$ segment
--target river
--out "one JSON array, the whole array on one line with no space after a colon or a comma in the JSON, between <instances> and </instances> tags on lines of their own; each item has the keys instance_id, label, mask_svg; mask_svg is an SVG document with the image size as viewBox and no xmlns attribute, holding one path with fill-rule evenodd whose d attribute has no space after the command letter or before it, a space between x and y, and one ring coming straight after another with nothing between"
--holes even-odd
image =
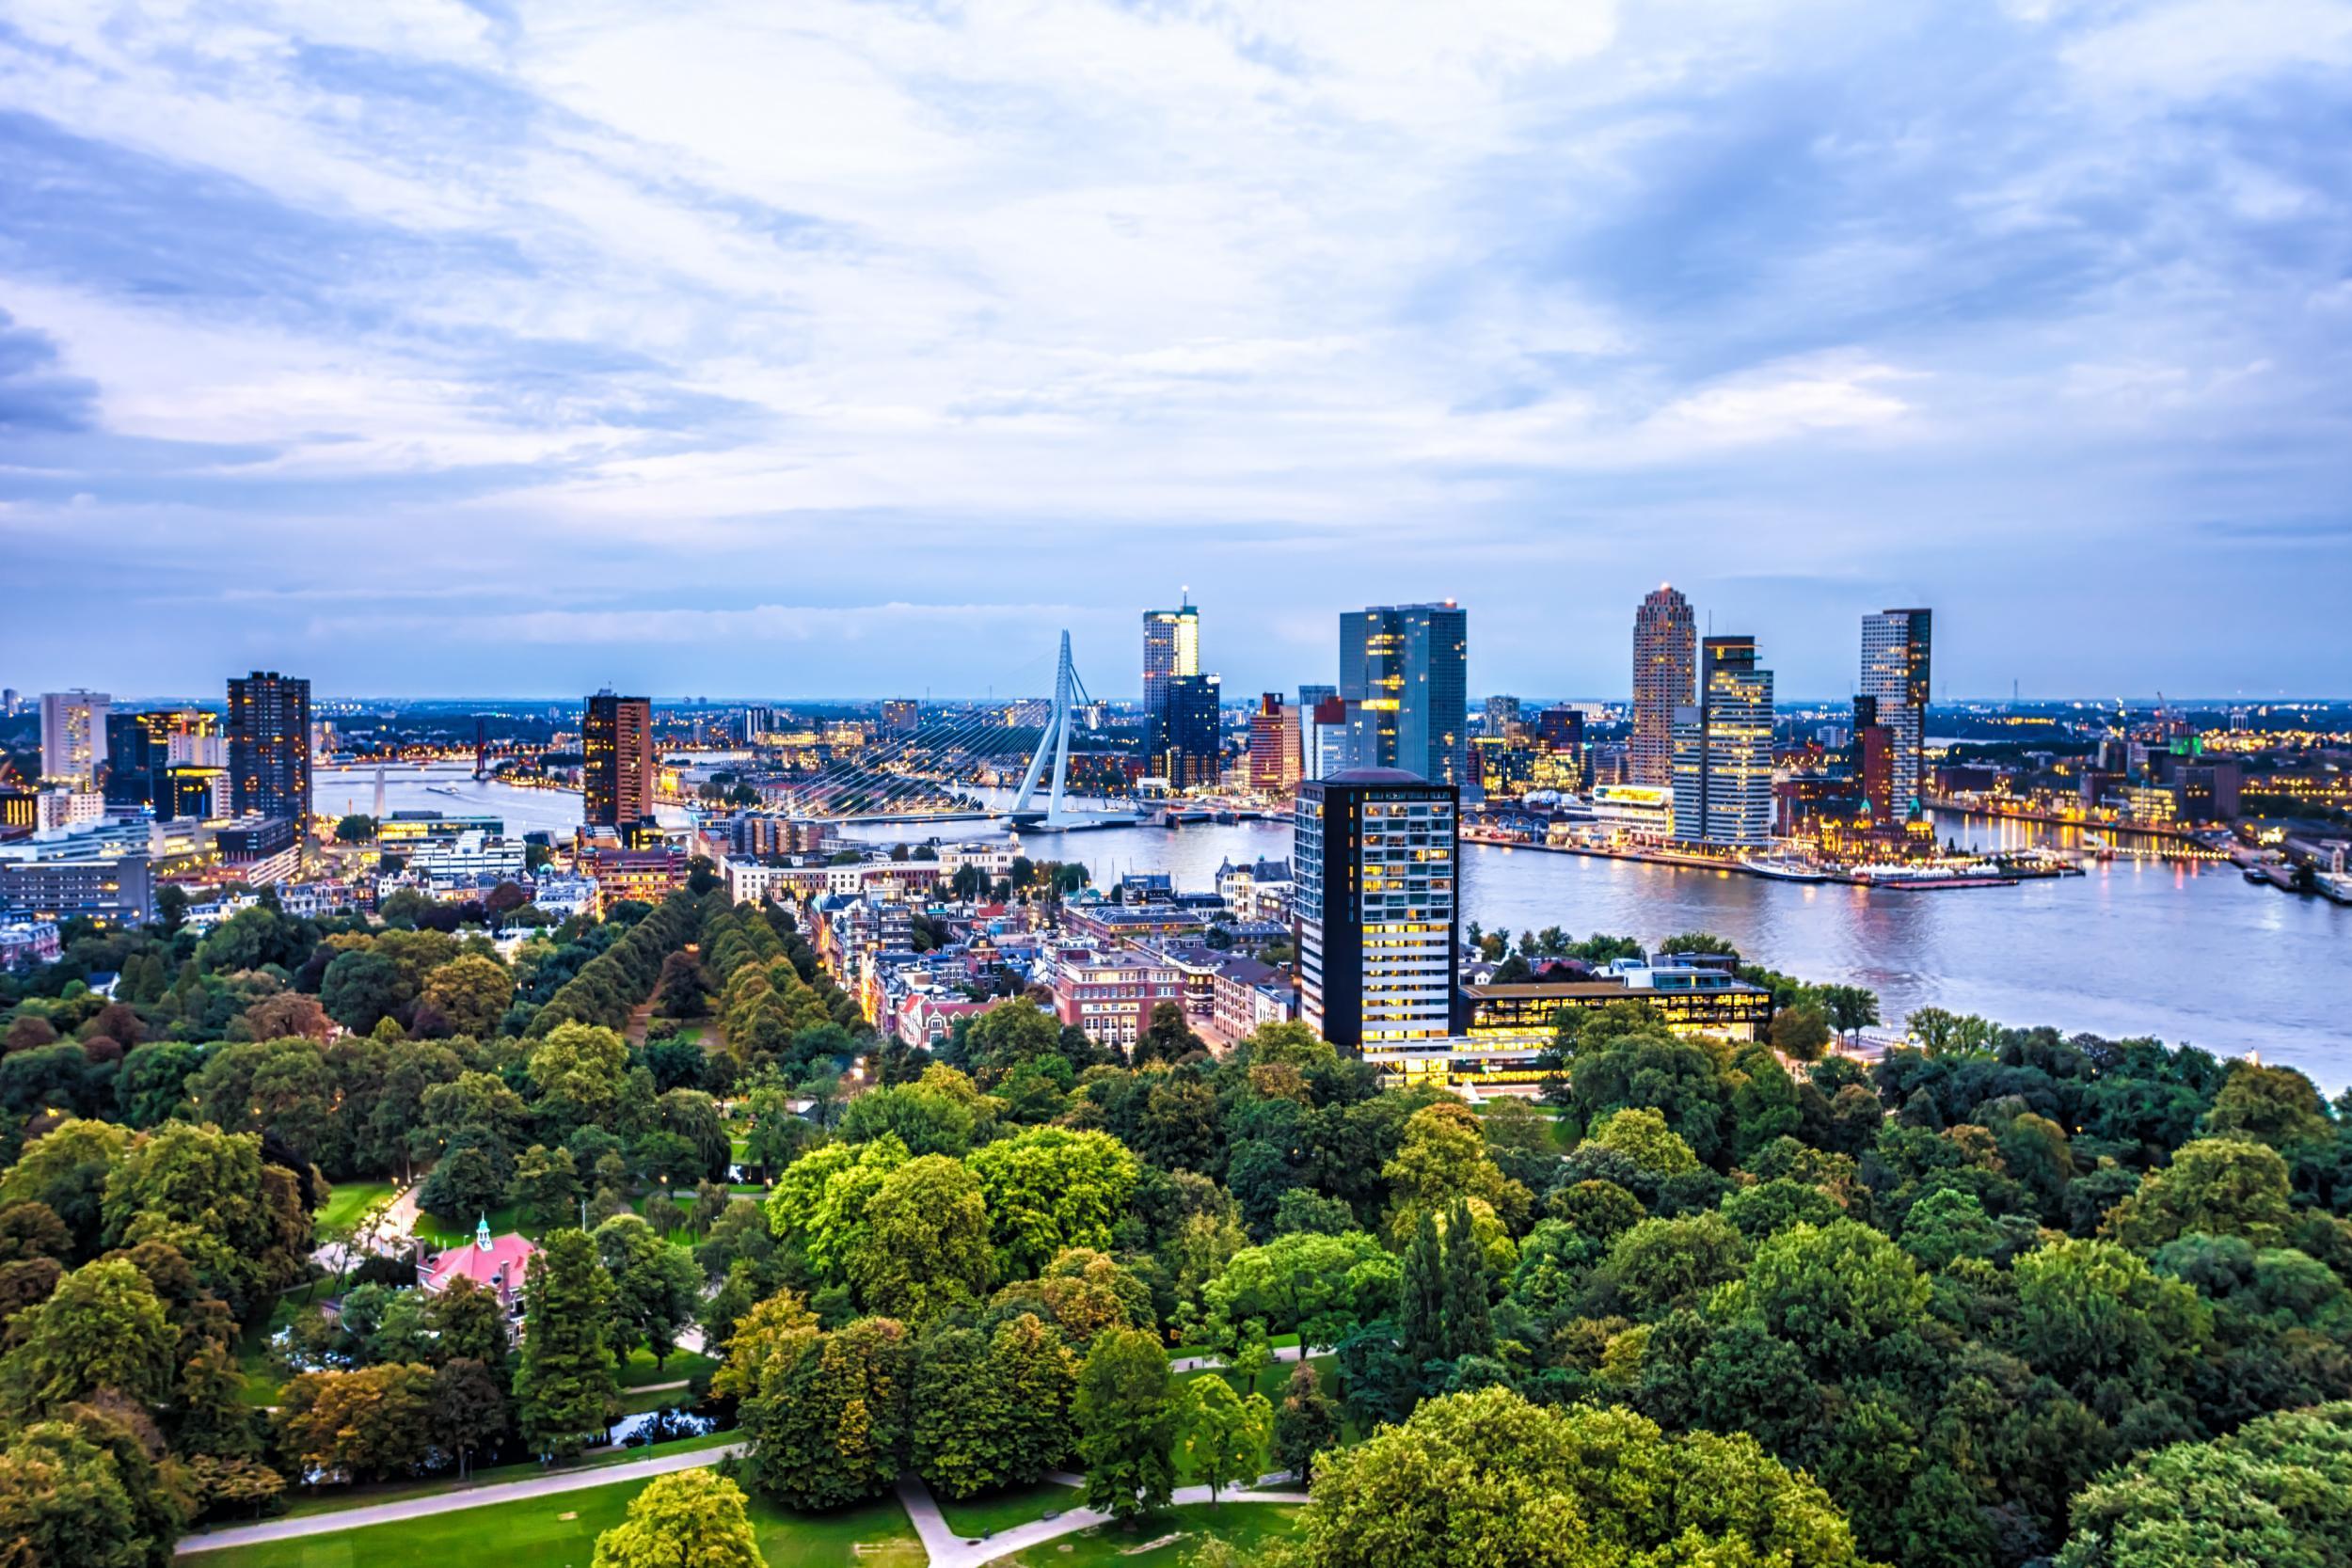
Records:
<instances>
[{"instance_id":1,"label":"river","mask_svg":"<svg viewBox=\"0 0 2352 1568\"><path fill-rule=\"evenodd\" d=\"M1465 847L1462 891L1468 918L1513 932L1556 925L1580 937L1598 930L1653 942L1678 931L1709 930L1733 942L1747 958L1813 981L1859 983L1876 991L1890 1024L1930 1004L2015 1023L2196 1044L2224 1055L2251 1052L2302 1069L2331 1093L2352 1083L2352 1033L2344 1000L2352 990L2352 909L2250 885L2230 865L2118 861L2079 877L2030 880L2015 887L1908 892L1809 884L1484 845ZM1028 838L1030 854L1081 859L1099 884L1130 871L1168 872L1179 887L1208 888L1222 861L1288 856L1291 832L1280 822L1113 829ZM516 830L568 830L578 822L577 796L471 783L464 768L390 774L388 808L498 813ZM370 810L373 770L321 773L315 796L320 811ZM1979 844L2030 843L2039 831L2024 824L1940 816L1940 834ZM930 836L921 828L854 827L852 836L883 842ZM989 823L942 824L942 839L993 836ZM424 788L424 779L459 790L453 797Z\"/></svg>"}]
</instances>

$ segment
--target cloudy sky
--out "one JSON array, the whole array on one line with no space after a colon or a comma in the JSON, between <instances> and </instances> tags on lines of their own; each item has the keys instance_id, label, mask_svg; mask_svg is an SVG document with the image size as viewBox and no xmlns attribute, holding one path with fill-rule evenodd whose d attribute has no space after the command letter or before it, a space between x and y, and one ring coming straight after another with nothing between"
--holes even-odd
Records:
<instances>
[{"instance_id":1,"label":"cloudy sky","mask_svg":"<svg viewBox=\"0 0 2352 1568\"><path fill-rule=\"evenodd\" d=\"M1471 607L1472 690L1622 694L1632 602L1671 578L1719 630L1756 633L1788 695L1845 693L1866 610L1936 607L1940 693L2352 692L2352 7L2344 0L1860 0L907 4L383 0L342 6L9 0L0 40L0 682L180 693L256 664L309 673L328 692L838 694L1043 689L1058 626L1098 692L1136 689L1136 610L1190 588L1229 691L1332 678L1339 609L1452 595Z\"/></svg>"}]
</instances>

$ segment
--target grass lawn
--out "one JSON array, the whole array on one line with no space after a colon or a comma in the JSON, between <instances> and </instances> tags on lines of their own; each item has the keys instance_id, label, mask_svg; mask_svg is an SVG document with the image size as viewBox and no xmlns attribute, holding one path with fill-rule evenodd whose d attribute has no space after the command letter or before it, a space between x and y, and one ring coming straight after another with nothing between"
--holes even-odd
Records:
<instances>
[{"instance_id":1,"label":"grass lawn","mask_svg":"<svg viewBox=\"0 0 2352 1568\"><path fill-rule=\"evenodd\" d=\"M597 1534L619 1522L643 1482L627 1482L494 1506L457 1511L355 1530L203 1553L197 1568L589 1568ZM839 1513L796 1515L755 1497L749 1510L769 1568L917 1568L926 1560L914 1531L894 1497Z\"/></svg>"},{"instance_id":2,"label":"grass lawn","mask_svg":"<svg viewBox=\"0 0 2352 1568\"><path fill-rule=\"evenodd\" d=\"M316 1214L316 1233L322 1240L348 1235L361 1215L372 1206L389 1197L395 1189L390 1181L354 1181L334 1184L327 1202Z\"/></svg>"},{"instance_id":3,"label":"grass lawn","mask_svg":"<svg viewBox=\"0 0 2352 1568\"><path fill-rule=\"evenodd\" d=\"M1290 1537L1299 1509L1286 1505L1231 1503L1215 1508L1208 1505L1184 1506L1145 1518L1131 1531L1116 1525L1098 1527L997 1560L996 1568L1175 1568L1210 1536L1218 1537L1239 1549L1243 1561L1252 1560L1268 1545Z\"/></svg>"},{"instance_id":4,"label":"grass lawn","mask_svg":"<svg viewBox=\"0 0 2352 1568\"><path fill-rule=\"evenodd\" d=\"M446 1226L439 1218L421 1211L413 1233L437 1248L444 1249L471 1242L476 1234L476 1221L469 1220ZM534 1240L541 1232L541 1227L523 1224L516 1208L510 1206L490 1211L485 1217L493 1236L517 1231Z\"/></svg>"},{"instance_id":5,"label":"grass lawn","mask_svg":"<svg viewBox=\"0 0 2352 1568\"><path fill-rule=\"evenodd\" d=\"M717 1368L718 1362L710 1356L680 1350L672 1352L664 1368L658 1370L651 1353L641 1345L618 1370L619 1382L624 1389L639 1388L653 1384L691 1378Z\"/></svg>"},{"instance_id":6,"label":"grass lawn","mask_svg":"<svg viewBox=\"0 0 2352 1568\"><path fill-rule=\"evenodd\" d=\"M287 1517L300 1517L535 1477L543 1474L608 1467L659 1455L721 1447L741 1439L739 1431L731 1430L601 1453L574 1464L548 1468L532 1460L476 1469L462 1486L450 1476L431 1481L327 1490L315 1497L295 1497L284 1513Z\"/></svg>"},{"instance_id":7,"label":"grass lawn","mask_svg":"<svg viewBox=\"0 0 2352 1568\"><path fill-rule=\"evenodd\" d=\"M998 1532L1038 1520L1049 1510L1065 1513L1082 1502L1080 1490L1043 1481L1032 1486L1007 1488L958 1502L937 1499L949 1528L961 1537L977 1537L985 1532Z\"/></svg>"}]
</instances>

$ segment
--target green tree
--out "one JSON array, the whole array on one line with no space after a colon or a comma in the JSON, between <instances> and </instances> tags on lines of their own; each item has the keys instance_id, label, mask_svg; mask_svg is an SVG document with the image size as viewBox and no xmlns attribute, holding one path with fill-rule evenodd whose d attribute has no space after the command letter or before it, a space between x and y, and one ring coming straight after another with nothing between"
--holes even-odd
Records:
<instances>
[{"instance_id":1,"label":"green tree","mask_svg":"<svg viewBox=\"0 0 2352 1568\"><path fill-rule=\"evenodd\" d=\"M338 1022L356 1033L365 1034L410 1002L416 991L402 965L371 948L354 948L341 953L329 963L321 981L320 999L323 1006Z\"/></svg>"},{"instance_id":2,"label":"green tree","mask_svg":"<svg viewBox=\"0 0 2352 1568\"><path fill-rule=\"evenodd\" d=\"M170 1561L175 1531L156 1531L137 1505L112 1453L92 1441L80 1424L63 1420L40 1422L16 1430L0 1454L0 1539L10 1560L33 1568L71 1564L80 1568L160 1568Z\"/></svg>"},{"instance_id":3,"label":"green tree","mask_svg":"<svg viewBox=\"0 0 2352 1568\"><path fill-rule=\"evenodd\" d=\"M437 1445L458 1457L460 1480L469 1475L472 1452L501 1441L511 1428L512 1418L506 1397L491 1370L480 1360L464 1357L447 1360L434 1374L430 1425Z\"/></svg>"},{"instance_id":4,"label":"green tree","mask_svg":"<svg viewBox=\"0 0 2352 1568\"><path fill-rule=\"evenodd\" d=\"M1210 1489L1213 1507L1223 1488L1256 1481L1271 1432L1274 1415L1265 1396L1253 1392L1244 1399L1223 1376L1212 1375L1194 1380L1184 1429L1184 1449L1194 1472Z\"/></svg>"},{"instance_id":5,"label":"green tree","mask_svg":"<svg viewBox=\"0 0 2352 1568\"><path fill-rule=\"evenodd\" d=\"M1154 1006L1148 1027L1137 1040L1133 1053L1134 1064L1140 1067L1152 1061L1174 1063L1205 1049L1199 1036L1191 1029L1181 1005L1163 1001Z\"/></svg>"},{"instance_id":6,"label":"green tree","mask_svg":"<svg viewBox=\"0 0 2352 1568\"><path fill-rule=\"evenodd\" d=\"M1693 1564L1784 1564L1790 1568L1865 1568L1844 1516L1817 1484L1765 1453L1752 1436L1694 1431L1669 1441L1653 1422L1624 1409L1539 1408L1505 1387L1490 1387L1426 1402L1406 1420L1326 1458L1300 1522L1299 1559L1305 1568L1447 1568L1470 1562L1573 1568L1589 1563Z\"/></svg>"},{"instance_id":7,"label":"green tree","mask_svg":"<svg viewBox=\"0 0 2352 1568\"><path fill-rule=\"evenodd\" d=\"M1819 1061L1832 1040L1832 1031L1828 1017L1820 1008L1806 1004L1778 1010L1770 1028L1772 1047L1794 1061L1806 1062Z\"/></svg>"},{"instance_id":8,"label":"green tree","mask_svg":"<svg viewBox=\"0 0 2352 1568\"><path fill-rule=\"evenodd\" d=\"M685 1250L674 1245L635 1213L622 1213L605 1220L594 1233L599 1261L612 1284L616 1352L646 1344L660 1370L699 1305L702 1275Z\"/></svg>"},{"instance_id":9,"label":"green tree","mask_svg":"<svg viewBox=\"0 0 2352 1568\"><path fill-rule=\"evenodd\" d=\"M1662 1113L1650 1107L1619 1109L1595 1121L1586 1140L1591 1147L1621 1154L1639 1170L1655 1177L1665 1178L1696 1170L1701 1163L1690 1145L1670 1128Z\"/></svg>"},{"instance_id":10,"label":"green tree","mask_svg":"<svg viewBox=\"0 0 2352 1568\"><path fill-rule=\"evenodd\" d=\"M1139 1164L1130 1151L1108 1133L1040 1126L975 1148L965 1164L979 1182L988 1215L996 1278L1033 1278L1066 1248L1106 1248L1139 1178Z\"/></svg>"},{"instance_id":11,"label":"green tree","mask_svg":"<svg viewBox=\"0 0 2352 1568\"><path fill-rule=\"evenodd\" d=\"M106 1259L87 1264L61 1278L50 1298L11 1323L12 1347L0 1366L0 1379L11 1405L21 1412L51 1414L106 1390L147 1405L161 1403L170 1385L177 1337L163 1304L135 1264L124 1259Z\"/></svg>"},{"instance_id":12,"label":"green tree","mask_svg":"<svg viewBox=\"0 0 2352 1568\"><path fill-rule=\"evenodd\" d=\"M739 1326L730 1349L730 1367L742 1369L728 1386L749 1386L739 1403L742 1425L751 1442L750 1466L760 1489L799 1510L839 1507L884 1492L907 1465L911 1444L911 1396L914 1369L914 1348L904 1327L893 1320L867 1318L828 1334L794 1324Z\"/></svg>"},{"instance_id":13,"label":"green tree","mask_svg":"<svg viewBox=\"0 0 2352 1568\"><path fill-rule=\"evenodd\" d=\"M424 977L421 1002L434 1008L453 1033L488 1039L514 999L514 980L502 962L476 954L466 954L430 970Z\"/></svg>"},{"instance_id":14,"label":"green tree","mask_svg":"<svg viewBox=\"0 0 2352 1568\"><path fill-rule=\"evenodd\" d=\"M1821 1227L1802 1223L1760 1242L1746 1272L1746 1299L1772 1333L1804 1350L1826 1372L1861 1368L1875 1342L1922 1323L1931 1292L1912 1258L1875 1229L1849 1219Z\"/></svg>"},{"instance_id":15,"label":"green tree","mask_svg":"<svg viewBox=\"0 0 2352 1568\"><path fill-rule=\"evenodd\" d=\"M2249 1060L2233 1063L2202 1125L2208 1134L2240 1136L2280 1148L2328 1143L2335 1135L2335 1127L2327 1117L2320 1095L2309 1078L2292 1068L2263 1066Z\"/></svg>"},{"instance_id":16,"label":"green tree","mask_svg":"<svg viewBox=\"0 0 2352 1568\"><path fill-rule=\"evenodd\" d=\"M373 816L362 814L347 814L339 818L335 830L335 837L340 843L359 844L373 841L377 833L377 822Z\"/></svg>"},{"instance_id":17,"label":"green tree","mask_svg":"<svg viewBox=\"0 0 2352 1568\"><path fill-rule=\"evenodd\" d=\"M865 1210L865 1235L846 1259L848 1277L868 1310L920 1325L946 1311L976 1302L988 1287L991 1266L988 1216L978 1180L959 1162L943 1154L919 1157L889 1173Z\"/></svg>"},{"instance_id":18,"label":"green tree","mask_svg":"<svg viewBox=\"0 0 2352 1568\"><path fill-rule=\"evenodd\" d=\"M1080 1371L1073 1407L1078 1433L1078 1454L1087 1470L1086 1503L1125 1520L1167 1505L1173 1494L1175 1448L1183 1409L1163 1351L1150 1335L1138 1330L1111 1329L1097 1337Z\"/></svg>"},{"instance_id":19,"label":"green tree","mask_svg":"<svg viewBox=\"0 0 2352 1568\"><path fill-rule=\"evenodd\" d=\"M515 1386L522 1436L539 1452L569 1457L603 1432L617 1405L617 1388L611 1338L616 1297L612 1282L599 1260L595 1241L584 1231L566 1227L548 1233L527 1276L525 1330Z\"/></svg>"},{"instance_id":20,"label":"green tree","mask_svg":"<svg viewBox=\"0 0 2352 1568\"><path fill-rule=\"evenodd\" d=\"M2056 1560L2058 1568L2185 1568L2189 1565L2259 1563L2267 1568L2337 1568L2352 1537L2352 1402L2335 1402L2305 1410L2265 1416L2213 1442L2183 1442L2135 1458L2080 1492L2070 1510L2074 1532Z\"/></svg>"},{"instance_id":21,"label":"green tree","mask_svg":"<svg viewBox=\"0 0 2352 1568\"><path fill-rule=\"evenodd\" d=\"M628 1046L614 1030L575 1022L554 1025L531 1052L526 1071L539 1091L541 1111L564 1128L609 1124L622 1102L628 1065Z\"/></svg>"},{"instance_id":22,"label":"green tree","mask_svg":"<svg viewBox=\"0 0 2352 1568\"><path fill-rule=\"evenodd\" d=\"M1877 994L1865 988L1844 984L1820 987L1816 993L1817 999L1840 1035L1851 1037L1862 1029L1881 1022Z\"/></svg>"},{"instance_id":23,"label":"green tree","mask_svg":"<svg viewBox=\"0 0 2352 1568\"><path fill-rule=\"evenodd\" d=\"M748 1513L746 1497L734 1481L709 1469L692 1469L655 1478L630 1501L624 1522L599 1534L595 1546L594 1568L766 1568Z\"/></svg>"},{"instance_id":24,"label":"green tree","mask_svg":"<svg viewBox=\"0 0 2352 1568\"><path fill-rule=\"evenodd\" d=\"M532 1145L516 1159L506 1199L516 1206L527 1223L536 1227L547 1227L573 1212L582 1194L576 1160L569 1148Z\"/></svg>"},{"instance_id":25,"label":"green tree","mask_svg":"<svg viewBox=\"0 0 2352 1568\"><path fill-rule=\"evenodd\" d=\"M2199 1139L2175 1149L2170 1165L2146 1176L2137 1190L2108 1212L2101 1233L2130 1246L2146 1251L2190 1232L2242 1236L2262 1245L2278 1241L2290 1218L2291 1178L2283 1158L2267 1145L2233 1137Z\"/></svg>"},{"instance_id":26,"label":"green tree","mask_svg":"<svg viewBox=\"0 0 2352 1568\"><path fill-rule=\"evenodd\" d=\"M1320 1456L1338 1445L1342 1432L1339 1406L1325 1390L1319 1370L1303 1359L1292 1370L1281 1402L1274 1411L1271 1439L1272 1454L1278 1464L1304 1482L1311 1482Z\"/></svg>"},{"instance_id":27,"label":"green tree","mask_svg":"<svg viewBox=\"0 0 2352 1568\"><path fill-rule=\"evenodd\" d=\"M421 1465L432 1449L431 1418L435 1373L421 1364L389 1363L358 1370L302 1372L284 1385L277 1416L280 1449L305 1470L362 1481L411 1471Z\"/></svg>"}]
</instances>

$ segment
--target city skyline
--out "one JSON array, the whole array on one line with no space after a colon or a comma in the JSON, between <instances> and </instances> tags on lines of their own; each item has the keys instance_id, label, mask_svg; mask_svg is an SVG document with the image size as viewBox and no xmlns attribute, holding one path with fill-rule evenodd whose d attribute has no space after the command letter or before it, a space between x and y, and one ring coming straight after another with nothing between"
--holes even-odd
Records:
<instances>
[{"instance_id":1,"label":"city skyline","mask_svg":"<svg viewBox=\"0 0 2352 1568\"><path fill-rule=\"evenodd\" d=\"M2334 627L2276 608L2352 593L2352 395L2335 371L2352 341L2352 205L2315 148L2343 103L2352 11L2328 0L2216 16L2209 6L1551 9L1529 18L1467 8L1436 38L1377 14L1062 7L1046 18L812 6L788 18L376 8L284 18L229 0L193 45L161 15L28 11L0 41L0 144L37 200L0 215L0 516L13 594L0 660L20 689L166 688L170 667L305 669L324 691L402 695L731 689L863 697L1041 678L1063 625L1095 669L1133 640L1136 610L1187 585L1216 622L1215 665L1236 694L1315 677L1334 609L1452 595L1480 611L1477 690L1614 693L1628 591L1670 577L1715 624L1766 636L1789 693L1849 690L1853 614L1932 603L1950 632L1938 677L1949 693L2335 695Z\"/></svg>"}]
</instances>

